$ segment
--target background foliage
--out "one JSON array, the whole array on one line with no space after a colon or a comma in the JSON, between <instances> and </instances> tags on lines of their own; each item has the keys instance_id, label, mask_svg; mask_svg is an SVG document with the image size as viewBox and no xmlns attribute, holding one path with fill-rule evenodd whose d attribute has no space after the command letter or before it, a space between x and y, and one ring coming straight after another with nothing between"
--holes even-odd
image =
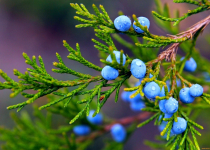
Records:
<instances>
[{"instance_id":1,"label":"background foliage","mask_svg":"<svg viewBox=\"0 0 210 150\"><path fill-rule=\"evenodd\" d=\"M173 33L173 34L176 33L176 31L170 31L170 28L169 27L167 28L166 26L165 29L167 29L167 32L171 32L171 34ZM24 117L27 118L27 115L25 115L23 114L22 116L23 116L23 119ZM53 140L49 142L53 142ZM65 137L65 134L64 134L64 137ZM15 116L13 118L15 118ZM204 139L203 141L205 141ZM43 142L46 143L46 142ZM175 32L173 33L173 32ZM161 23L160 23L161 24ZM117 38L117 37L116 37ZM119 41L119 40L118 40ZM152 56L151 57L152 57Z\"/></svg>"}]
</instances>

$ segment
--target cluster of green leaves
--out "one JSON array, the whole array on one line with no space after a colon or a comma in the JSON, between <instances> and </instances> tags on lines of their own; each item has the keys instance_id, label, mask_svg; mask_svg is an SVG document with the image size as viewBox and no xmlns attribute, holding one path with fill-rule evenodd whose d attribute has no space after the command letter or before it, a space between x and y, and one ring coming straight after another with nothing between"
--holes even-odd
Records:
<instances>
[{"instance_id":1,"label":"cluster of green leaves","mask_svg":"<svg viewBox=\"0 0 210 150\"><path fill-rule=\"evenodd\" d=\"M3 150L19 149L42 150L50 149L55 150L61 149L64 150L70 150L68 149L75 150L82 150L87 149L85 148L93 142L91 140L87 140L82 143L84 144L79 144L76 140L76 136L72 132L73 126L66 125L65 123L82 109L77 103L79 98L75 97L70 105L64 108L63 109L64 102L54 105L48 109L46 115L43 115L38 108L38 106L34 106L34 114L35 118L34 122L27 112L21 111L20 117L14 112L10 114L16 125L13 129L7 129L3 127L0 127L0 140L6 142L2 146ZM65 125L61 125L55 130L55 125L53 119L54 115L52 114L57 114L64 117L60 118L65 121L61 122ZM79 124L88 123L85 116L83 116L80 121L76 122ZM50 102L55 100L57 97L52 94L48 96ZM67 90L63 91L67 94ZM93 129L96 127L92 127Z\"/></svg>"},{"instance_id":2,"label":"cluster of green leaves","mask_svg":"<svg viewBox=\"0 0 210 150\"><path fill-rule=\"evenodd\" d=\"M195 0L173 0L175 4L176 3L184 3L193 4L199 7L196 7L198 8L192 10L188 10L188 12L181 17L177 16L175 17L177 18L169 18L171 17L167 15L170 13L163 14L159 13L161 12L161 9L156 10L159 12L152 11L153 15L160 19L164 21L175 22L173 25L175 26L181 22L183 20L187 18L192 15L197 14L197 13L205 11L209 9L210 4L207 0L201 1L200 2ZM165 8L167 9L166 6Z\"/></svg>"},{"instance_id":3,"label":"cluster of green leaves","mask_svg":"<svg viewBox=\"0 0 210 150\"><path fill-rule=\"evenodd\" d=\"M94 14L90 14L82 3L81 5L75 4L71 4L72 7L77 10L76 14L87 17L89 19L85 19L78 16L75 16L75 20L76 19L86 24L80 24L76 26L77 28L88 27L93 27L95 32L99 33L108 34L119 33L119 32L114 26L112 21L111 21L102 5L100 5L100 7L103 13L100 13L99 9L94 5L93 4L93 8L96 14L96 17ZM137 33L131 28L126 32L123 33L131 36L142 37L147 41L150 41L147 43L139 43L135 38L133 39L135 42L136 46L140 47L149 48L155 48L164 47L171 44L172 43L181 43L189 39L188 37L174 38L163 36L153 35L155 34L150 33L147 27L142 26L138 21L136 16L134 15L133 14L133 18L136 23L137 26L141 28L144 32L145 33L139 34ZM164 9L162 9L159 0L155 0L158 7L157 11L159 13L153 12L155 16L159 18L163 21L169 21L168 23L164 23L162 27L170 25L171 20L176 21L175 24L176 25L181 21L185 19L189 16L209 9L209 2L196 2L201 6L194 10L189 12L180 18L179 15L178 10L176 14L176 19L169 18L169 10L167 5L164 6ZM122 38L121 40L117 37L119 42L120 40L123 45L124 45L132 50L134 48L131 44L127 42L123 43ZM183 2L192 4L192 1L178 0L179 1L174 1L175 3L179 3ZM174 32L178 31L178 27L177 27L173 29ZM161 16L165 14L165 17ZM165 19L168 18L167 20Z\"/></svg>"},{"instance_id":4,"label":"cluster of green leaves","mask_svg":"<svg viewBox=\"0 0 210 150\"><path fill-rule=\"evenodd\" d=\"M13 112L11 113L11 117L14 121L16 125L13 129L8 129L4 127L0 127L0 141L3 141L2 148L4 150L18 149L43 150L51 149L54 150L85 150L94 143L94 138L100 137L102 132L106 133L108 131L104 130L104 126L99 126L91 124L87 119L86 115L82 115L78 121L71 125L66 124L66 122L80 112L84 108L80 104L76 103L85 96L77 96L72 99L70 104L65 107L64 108L65 102L58 103L47 108L47 112L44 116L39 109L37 105L33 106L34 113L33 114L35 118L31 118L29 114L25 111L21 111L20 116ZM124 145L136 128L137 123L133 122L127 129L127 136L126 140L122 143L118 143L113 141L109 139L105 139L105 145L104 150L111 150L114 148L118 149L122 149ZM83 137L79 139L72 131L74 127L81 124L89 126L94 133L92 138L87 137ZM53 94L47 96L50 103L59 97ZM53 114L56 114L60 116L60 121L59 125L55 125L54 117L57 117ZM109 125L113 120L105 117L104 123ZM97 103L95 102L91 104L91 108L97 108ZM68 94L69 90L66 88L64 88L63 93Z\"/></svg>"},{"instance_id":5,"label":"cluster of green leaves","mask_svg":"<svg viewBox=\"0 0 210 150\"><path fill-rule=\"evenodd\" d=\"M165 128L161 133L161 135L167 134L167 141L166 146L170 146L172 150L179 144L179 149L185 149L190 147L192 149L199 149L198 143L194 134L201 135L194 127L201 129L204 128L188 117L191 113L192 109L201 108L207 108L205 102L210 103L210 95L205 93L202 97L197 100L194 104L190 104L186 107L179 105L179 111L170 118L159 118L162 114L158 107L159 100L166 99L172 96L177 99L179 89L176 84L176 78L180 79L182 83L182 87L187 86L192 86L191 82L196 82L202 85L210 85L210 83L206 83L205 80L190 74L183 73L183 67L187 59L192 57L197 61L198 69L195 74L206 71L210 72L207 67L210 63L200 55L198 50L194 48L198 36L205 26L201 26L193 35L193 38L186 36L160 36L150 33L147 27L142 26L138 21L136 15L132 16L136 25L144 31L142 34L136 33L132 27L124 34L129 36L133 43L129 43L121 37L118 30L114 26L113 22L102 5L99 6L100 10L93 4L94 14L90 13L83 4L69 4L75 9L77 14L74 18L83 23L75 26L78 28L87 27L94 27L95 34L103 43L95 39L92 39L101 56L101 62L114 68L120 70L119 78L110 83L101 76L93 76L75 71L67 67L58 53L55 53L59 61L52 64L57 68L52 70L53 72L70 74L78 78L77 79L65 81L54 79L46 70L42 59L39 55L39 66L34 55L31 60L28 55L23 53L26 63L33 68L27 68L25 74L19 72L18 70L14 69L14 73L20 80L17 82L12 79L4 72L0 69L0 75L6 80L2 84L0 81L0 89L12 89L11 97L15 97L20 93L28 100L15 105L9 106L8 109L12 109L17 108L18 112L25 106L32 103L39 98L46 95L54 96L48 103L38 108L41 109L47 108L53 113L57 113L69 119L71 123L75 122L79 117L84 121L84 114L89 115L90 106L96 102L96 110L93 116L97 114L104 105L109 97L116 90L115 102L118 101L119 92L122 85L126 86L126 91L137 91L130 97L134 97L138 94L145 95L142 91L145 84L152 81L156 82L161 88L164 87L166 96L162 97L156 97L155 103L146 98L144 99L146 107L142 111L152 112L153 114L150 118L138 125L138 127L142 127L156 118L155 125L160 125L162 121L169 121ZM171 18L168 5L162 6L160 0L155 0L157 7L157 12L152 11L156 22L164 29L173 34L179 33L178 23L189 16L209 9L210 3L205 0L200 1L190 0L174 0L175 3L186 3L198 5L198 8L188 12L181 18L176 10L175 19ZM118 64L114 55L113 51L118 50L113 42L111 34L115 40L127 48L130 49L134 56L146 62L147 68L147 72L146 77L142 80L140 85L136 87L131 87L127 80L131 75L130 71L128 67L133 59L126 55L126 62L123 67L122 60L123 51L121 50L120 64ZM158 48L166 46L176 44L180 46L186 54L185 60L177 61L173 58L170 63L163 60L167 57L157 58ZM62 41L69 52L68 58L78 62L90 68L100 72L103 69L86 60L82 55L80 49L79 44L76 44L76 49L73 49L66 41ZM188 122L187 130L182 134L170 137L173 121L177 121L177 115L185 118ZM54 132L62 133L60 131L64 132L64 137L66 140L66 132L71 130L72 126L67 126ZM124 144L115 144L109 143L106 149L112 149L116 146L121 149ZM71 91L65 92L61 89L68 87L78 87ZM93 89L87 89L88 85L93 82L97 83ZM167 80L171 80L171 89L169 92L166 83ZM105 61L107 55L111 55L112 63ZM74 102L74 97L85 95L84 99L78 99ZM159 75L162 66L166 70L164 75ZM68 143L60 143L65 144L71 148L72 142ZM36 91L36 94L29 94L30 90ZM189 136L190 131L194 142L192 142ZM143 37L142 44L137 37ZM103 91L103 87L111 87L107 90ZM16 131L6 131L11 135ZM11 138L4 135L3 137L7 140ZM176 51L172 51L170 55L175 55ZM175 22L176 27L172 26L171 22ZM49 138L49 142L44 143L53 142L54 136L53 139ZM150 72L154 77L149 78ZM74 107L68 108L74 103ZM50 128L47 124L45 129ZM200 102L201 98L205 101ZM32 133L37 137L36 133ZM120 15L124 14L121 11ZM42 130L40 134L44 133ZM24 117L21 119L24 121ZM30 130L26 132L32 132ZM96 96L96 101L94 101Z\"/></svg>"},{"instance_id":6,"label":"cluster of green leaves","mask_svg":"<svg viewBox=\"0 0 210 150\"><path fill-rule=\"evenodd\" d=\"M122 66L122 64L119 65L114 58L113 50L109 51L113 59L113 63L106 62L102 60L104 63L119 69L121 70L121 76L120 74L121 79L115 82L115 84L107 84L107 81L102 78L102 76L92 76L88 74L84 74L73 70L67 67L62 60L62 59L58 53L56 53L59 62L54 62L53 65L59 69L53 69L51 70L57 73L65 73L73 75L79 78L69 81L60 81L54 78L49 74L48 74L46 70L41 56L39 56L39 60L40 66L38 66L36 62L36 58L34 55L31 60L27 54L23 53L23 57L25 58L25 62L33 67L34 69L28 68L24 75L18 71L19 70L14 69L14 73L20 80L17 82L10 78L7 74L0 70L0 75L6 80L4 83L0 83L0 89L10 89L14 92L10 94L10 97L14 97L21 93L25 97L29 99L19 104L13 105L8 107L8 109L12 109L17 108L19 112L24 106L32 103L39 98L45 95L52 93L56 95L61 97L40 107L39 109L43 109L60 102L65 100L67 102L63 105L66 107L74 96L81 95L90 95L85 99L78 102L79 104L86 103L84 109L72 119L70 123L72 123L81 116L85 110L89 115L89 108L91 103L95 96L98 96L97 103L98 103L97 110L97 114L99 112L101 107L105 104L106 101L113 92L117 89L116 96L116 102L118 100L118 96L121 85L125 82L126 79L130 77L130 73L129 70ZM80 48L78 44L76 46L76 50L69 46L65 40L64 45L70 53L67 57L72 60L77 61L84 65L97 71L101 71L101 68L95 65L83 58L80 52ZM72 87L74 86L79 86L77 88L67 94L57 91L60 89L67 87ZM96 82L101 80L100 84L95 86L95 88L88 90L85 88L92 82ZM33 90L38 92L35 94L26 93L25 90ZM110 89L105 91L100 91L104 87L111 87ZM125 66L129 65L130 61L128 60Z\"/></svg>"},{"instance_id":7,"label":"cluster of green leaves","mask_svg":"<svg viewBox=\"0 0 210 150\"><path fill-rule=\"evenodd\" d=\"M83 108L83 106L77 103L81 99L85 96L75 96L72 100L70 104L64 107L65 103L64 101L51 106L52 107L47 108L47 112L44 116L35 104L33 108L35 112L32 114L36 117L34 122L27 112L23 111L22 110L20 116L13 112L11 115L12 119L17 123L13 129L7 129L4 127L0 127L0 140L6 143L2 145L2 149L6 150L17 149L44 150L49 149L56 150L60 149L65 150L84 150L94 142L92 139L88 138L82 141L77 139L75 135L72 131L75 126L83 124L90 126L91 130L94 131L103 130L103 128L92 124L87 120L86 115L82 115L78 121L72 125L66 124L67 122L80 112ZM49 102L53 102L54 100L58 99L58 95L51 94L47 96ZM57 127L54 123L56 122L52 119L55 117L54 113L60 116L59 120L61 121ZM69 89L65 88L61 92L65 94L69 94ZM91 104L91 109L96 108L97 104L95 102ZM110 123L111 119L104 122Z\"/></svg>"}]
</instances>

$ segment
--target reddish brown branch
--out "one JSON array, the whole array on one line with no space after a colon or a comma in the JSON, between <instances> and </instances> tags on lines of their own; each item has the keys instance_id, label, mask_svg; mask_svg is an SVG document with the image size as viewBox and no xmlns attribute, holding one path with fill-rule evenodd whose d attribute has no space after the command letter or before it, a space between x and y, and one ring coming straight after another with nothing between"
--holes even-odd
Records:
<instances>
[{"instance_id":1,"label":"reddish brown branch","mask_svg":"<svg viewBox=\"0 0 210 150\"><path fill-rule=\"evenodd\" d=\"M195 34L200 30L202 30L203 31L207 26L210 22L210 14L209 16L202 20L190 27L190 29L186 31L180 33L176 35L170 35L171 39L184 39L182 38L192 39ZM178 47L181 43L175 43L173 44L168 48L160 54L159 54L158 58L155 59L146 63L147 66L151 66L152 64L156 63L165 59L168 60L173 59L175 60L176 55Z\"/></svg>"},{"instance_id":2,"label":"reddish brown branch","mask_svg":"<svg viewBox=\"0 0 210 150\"><path fill-rule=\"evenodd\" d=\"M195 34L200 30L203 31L210 22L210 14L209 16L202 20L190 27L190 29L186 31L180 33L176 35L175 36L171 35L172 39L181 39L183 38L192 39ZM178 47L180 43L174 43L174 44L164 51L159 55L158 59L162 60L164 59L168 60L173 59L175 58Z\"/></svg>"},{"instance_id":3,"label":"reddish brown branch","mask_svg":"<svg viewBox=\"0 0 210 150\"><path fill-rule=\"evenodd\" d=\"M123 118L118 120L116 120L111 123L107 125L104 125L101 130L93 132L89 135L80 137L78 137L76 141L78 142L82 142L86 140L92 140L101 135L109 131L110 131L110 130L113 125L114 124L119 123L123 125L126 125L136 121L141 121L149 117L152 113L148 112L144 112L140 113L140 114L136 116Z\"/></svg>"}]
</instances>

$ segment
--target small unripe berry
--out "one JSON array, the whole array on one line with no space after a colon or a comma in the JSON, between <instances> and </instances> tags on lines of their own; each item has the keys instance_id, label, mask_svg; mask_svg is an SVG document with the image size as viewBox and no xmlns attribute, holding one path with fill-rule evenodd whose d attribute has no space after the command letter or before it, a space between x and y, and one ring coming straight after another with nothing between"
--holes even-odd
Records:
<instances>
[{"instance_id":1,"label":"small unripe berry","mask_svg":"<svg viewBox=\"0 0 210 150\"><path fill-rule=\"evenodd\" d=\"M158 96L160 93L160 88L158 84L153 81L151 82L146 83L145 88L144 86L143 91L145 95L148 99L153 99L154 100L156 96Z\"/></svg>"},{"instance_id":2,"label":"small unripe berry","mask_svg":"<svg viewBox=\"0 0 210 150\"><path fill-rule=\"evenodd\" d=\"M165 106L166 113L171 114L175 113L178 109L178 101L175 99L171 97L167 100L166 99Z\"/></svg>"},{"instance_id":3,"label":"small unripe berry","mask_svg":"<svg viewBox=\"0 0 210 150\"><path fill-rule=\"evenodd\" d=\"M131 69L130 70L133 76L138 79L144 78L146 73L146 66L143 61L142 61L139 59L134 59L131 64Z\"/></svg>"},{"instance_id":4,"label":"small unripe berry","mask_svg":"<svg viewBox=\"0 0 210 150\"><path fill-rule=\"evenodd\" d=\"M202 86L198 84L195 84L191 86L189 91L191 96L195 97L199 97L200 96L203 94L203 87Z\"/></svg>"},{"instance_id":5,"label":"small unripe berry","mask_svg":"<svg viewBox=\"0 0 210 150\"><path fill-rule=\"evenodd\" d=\"M178 118L178 122L176 122L174 121L172 129L175 134L179 134L183 133L186 129L187 125L187 121L183 118L178 117L177 120Z\"/></svg>"},{"instance_id":6,"label":"small unripe berry","mask_svg":"<svg viewBox=\"0 0 210 150\"><path fill-rule=\"evenodd\" d=\"M86 135L88 135L90 132L91 131L89 126L85 125L79 125L77 126L76 126L73 128L73 132L77 135L81 136Z\"/></svg>"},{"instance_id":7,"label":"small unripe berry","mask_svg":"<svg viewBox=\"0 0 210 150\"><path fill-rule=\"evenodd\" d=\"M118 64L120 64L120 51L113 51L114 55L115 53L115 57L116 59ZM112 60L111 55L109 55L106 60L106 61L111 62L112 62ZM123 65L125 65L126 59L126 57L123 53Z\"/></svg>"},{"instance_id":8,"label":"small unripe berry","mask_svg":"<svg viewBox=\"0 0 210 150\"><path fill-rule=\"evenodd\" d=\"M130 18L126 17L128 16L122 15L120 16L118 16L114 21L114 25L116 29L123 32L128 31L131 26L131 22Z\"/></svg>"},{"instance_id":9,"label":"small unripe berry","mask_svg":"<svg viewBox=\"0 0 210 150\"><path fill-rule=\"evenodd\" d=\"M124 127L120 124L116 124L112 126L111 129L111 134L113 138L116 142L123 142L125 140L126 136L126 131Z\"/></svg>"},{"instance_id":10,"label":"small unripe berry","mask_svg":"<svg viewBox=\"0 0 210 150\"><path fill-rule=\"evenodd\" d=\"M94 110L90 110L89 116L87 116L87 120L91 123L97 125L103 124L102 123L103 119L103 115L102 117L101 113L99 113L94 117L91 116L93 115L95 111Z\"/></svg>"},{"instance_id":11,"label":"small unripe berry","mask_svg":"<svg viewBox=\"0 0 210 150\"><path fill-rule=\"evenodd\" d=\"M150 21L145 17L139 17L137 18L139 23L143 26L147 26L148 30L150 26ZM143 33L144 31L135 25L135 20L133 23L133 27L136 32L139 33Z\"/></svg>"},{"instance_id":12,"label":"small unripe berry","mask_svg":"<svg viewBox=\"0 0 210 150\"><path fill-rule=\"evenodd\" d=\"M181 89L179 93L179 97L181 102L188 104L188 103L192 103L193 102L195 98L192 96L191 97L189 90L190 92L190 88L188 87Z\"/></svg>"},{"instance_id":13,"label":"small unripe berry","mask_svg":"<svg viewBox=\"0 0 210 150\"><path fill-rule=\"evenodd\" d=\"M195 60L191 57L190 59L186 61L184 68L184 70L190 72L194 72L196 70L197 66L197 64ZM183 57L180 59L182 60L185 58Z\"/></svg>"},{"instance_id":14,"label":"small unripe berry","mask_svg":"<svg viewBox=\"0 0 210 150\"><path fill-rule=\"evenodd\" d=\"M117 78L119 74L118 70L116 70L116 69L109 66L106 66L102 69L101 74L102 75L104 79L109 80L113 80Z\"/></svg>"}]
</instances>

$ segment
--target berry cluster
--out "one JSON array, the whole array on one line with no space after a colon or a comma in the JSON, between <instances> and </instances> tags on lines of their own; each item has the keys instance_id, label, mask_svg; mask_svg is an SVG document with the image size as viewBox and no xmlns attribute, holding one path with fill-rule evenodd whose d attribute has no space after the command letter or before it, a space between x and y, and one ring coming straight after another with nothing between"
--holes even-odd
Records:
<instances>
[{"instance_id":1,"label":"berry cluster","mask_svg":"<svg viewBox=\"0 0 210 150\"><path fill-rule=\"evenodd\" d=\"M178 108L178 101L175 99L171 97L167 100L162 100L159 102L159 106L160 110L164 113L164 118L170 118L174 115L173 114L177 112ZM187 121L183 118L178 117L178 122L175 122L174 120L173 126L171 131L171 135L175 134L179 134L183 133L186 129L187 125ZM159 128L160 129L164 129L167 123L166 121L163 121Z\"/></svg>"},{"instance_id":2,"label":"berry cluster","mask_svg":"<svg viewBox=\"0 0 210 150\"><path fill-rule=\"evenodd\" d=\"M165 96L165 93L164 86L161 90L158 84L153 81L151 82L147 82L144 87L143 90L144 93L147 98L154 101L156 96L161 96L159 97ZM130 68L131 73L133 76L141 81L145 76L146 74L146 66L144 62L139 59L134 59L131 64L131 70ZM148 76L151 78L154 76L151 74Z\"/></svg>"},{"instance_id":3,"label":"berry cluster","mask_svg":"<svg viewBox=\"0 0 210 150\"><path fill-rule=\"evenodd\" d=\"M124 127L120 124L115 124L111 127L110 132L111 130L111 134L113 138L116 142L123 142L125 140L126 136L126 131ZM101 125L103 122L103 118L102 114L98 113L97 115L93 117L94 112L95 112L94 110L90 110L90 112L88 116L87 115L87 119L91 124L96 125ZM83 136L87 135L91 132L91 128L87 125L83 125L85 124L81 125L78 125L73 128L73 132L77 135L79 136Z\"/></svg>"},{"instance_id":4,"label":"berry cluster","mask_svg":"<svg viewBox=\"0 0 210 150\"><path fill-rule=\"evenodd\" d=\"M174 121L172 129L170 133L170 136L173 136L174 135L183 133L186 129L187 127L187 122L184 118L178 117L177 119L178 121L176 122ZM164 120L158 128L161 133L166 126L167 124L166 120L165 122ZM163 137L165 140L167 135L166 136L166 133ZM161 115L160 117L162 117Z\"/></svg>"},{"instance_id":5,"label":"berry cluster","mask_svg":"<svg viewBox=\"0 0 210 150\"><path fill-rule=\"evenodd\" d=\"M155 81L147 81L142 90L146 98L152 101L155 101L157 97L166 97L165 90L163 86L162 89L156 79ZM193 84L190 88L188 87L182 88L179 93L180 100L184 103L192 103L196 97L200 97L203 93L203 87L197 84ZM178 110L179 105L178 100L172 97L167 98L159 101L159 107L160 111L164 113L164 117L160 116L159 121L161 117L162 118L171 118ZM141 82L145 77L147 72L147 68L145 64L142 60L138 59L133 59L131 63L130 70L131 74L140 81L135 84L135 86L140 86ZM140 94L138 94L134 97L130 96L137 92L135 91L124 91L120 97L126 102L130 102L130 106L133 111L139 111L146 106ZM114 25L116 29L122 32L125 32L129 30L131 26L131 20L127 16L123 15L118 17L114 20ZM187 121L183 118L177 116L177 120L173 122L172 128L170 134L171 135L181 134L186 130L187 126ZM111 128L111 133L116 142L120 142L124 140L126 133L121 125L117 124ZM102 70L101 74L102 74L103 78L107 80L113 80L117 78L119 74L118 70L109 66L105 66ZM190 72L195 72L197 65L193 58L189 58L185 62L183 70ZM120 64L120 60L123 60L120 65L125 65L126 58L123 53L123 59L119 51L112 51L115 57L118 64ZM150 25L149 20L143 16L138 18L139 23L143 26L147 26L148 29ZM133 25L134 30L138 33L143 33L144 31L138 27L137 28L136 24L134 20ZM161 133L166 126L168 121L163 121L159 127ZM112 62L113 56L109 55L106 60L108 62ZM180 79L176 79L177 87L181 87L181 83ZM169 80L165 82L170 92L170 82ZM149 77L150 78L154 77L150 72ZM182 60L186 59L183 56L181 59ZM162 137L166 138L166 134ZM157 76L155 72L155 79Z\"/></svg>"},{"instance_id":6,"label":"berry cluster","mask_svg":"<svg viewBox=\"0 0 210 150\"><path fill-rule=\"evenodd\" d=\"M196 84L192 85L189 89L189 87L182 88L179 93L180 100L184 103L186 104L191 103L194 101L195 97L200 97L203 93L203 88L202 86L198 84ZM190 59L186 61L184 68L184 70L190 72L194 72L196 70L197 66L197 65L194 59L191 57ZM183 57L180 59L182 60L185 58Z\"/></svg>"},{"instance_id":7,"label":"berry cluster","mask_svg":"<svg viewBox=\"0 0 210 150\"><path fill-rule=\"evenodd\" d=\"M180 90L179 96L181 101L184 103L191 103L194 101L195 97L199 97L203 94L203 90L202 86L201 86L197 84L190 86L190 88L186 87ZM165 91L164 87L160 88L160 87L156 82L152 81L153 82L148 82L144 85L143 90L142 90L146 98L151 99L149 100L155 101L155 100L157 96L161 97L165 97ZM164 118L170 118L174 115L173 114L177 112L178 108L178 101L172 97L168 98L170 99L165 99L160 101L159 104L159 108L164 114ZM134 59L131 63L130 69L131 73L135 78L139 79L139 83L138 81L135 86L139 86L140 84L144 77L145 79L147 69L145 63L139 59ZM142 102L143 98L138 94L133 98L131 98L131 95L135 93L136 91L129 92L125 90L122 94L122 99L127 102L130 102L130 106L132 110L136 111L140 111L141 109L145 107L145 105L143 101ZM178 117L176 122L174 121L171 132L171 135L183 133L186 129L187 125L187 121L184 118ZM193 58L191 58L185 62L184 70L191 72L195 71L197 65ZM102 71L102 76L107 80L113 79L117 78L118 74L118 70L114 69L115 68L109 67L116 71L117 72L117 76L110 71L105 70L105 66ZM120 63L120 52L116 51L114 51L117 63ZM161 125L159 126L159 130L162 131L165 127L167 123L167 121L163 121ZM107 61L112 62L111 55L109 55L106 60ZM182 85L179 79L177 79L177 87ZM125 64L126 58L123 54L123 65ZM152 78L153 76L151 73L148 78ZM169 88L170 88L169 83L167 83L168 87ZM182 60L184 59L183 57Z\"/></svg>"},{"instance_id":8,"label":"berry cluster","mask_svg":"<svg viewBox=\"0 0 210 150\"><path fill-rule=\"evenodd\" d=\"M140 85L143 78L145 77L146 73L146 66L144 62L139 59L135 59L131 62L131 66L130 69L131 73L135 78L139 79L139 82L136 83L135 86L139 86ZM130 106L133 111L140 111L143 107L144 109L145 105L143 101L142 101L143 99L140 94L139 94L133 98L131 98L129 97L137 91L128 92L124 91L122 94L122 99L127 102L130 102ZM155 100L155 96L164 96L165 93L163 89L160 93L160 87L154 82L150 82L145 85L144 92L147 98ZM148 76L151 78L154 76L151 74ZM153 91L150 90L152 87ZM158 90L159 87L159 92Z\"/></svg>"},{"instance_id":9,"label":"berry cluster","mask_svg":"<svg viewBox=\"0 0 210 150\"><path fill-rule=\"evenodd\" d=\"M117 78L119 74L118 70L110 66L105 66L102 70L101 75L102 75L104 79L109 80L113 80ZM118 64L120 64L120 52L118 51L113 51L115 57ZM112 63L112 60L111 55L109 55L106 60L108 62ZM123 53L123 64L121 65L125 65L126 57Z\"/></svg>"},{"instance_id":10,"label":"berry cluster","mask_svg":"<svg viewBox=\"0 0 210 150\"><path fill-rule=\"evenodd\" d=\"M114 25L116 29L122 32L128 31L129 30L131 26L131 22L130 18L124 15L120 15L122 16L118 16L114 21ZM149 30L150 22L146 17L138 17L138 19L139 23L143 26L147 26L147 27ZM139 33L143 33L144 31L135 25L135 20L133 23L133 27L136 32Z\"/></svg>"},{"instance_id":11,"label":"berry cluster","mask_svg":"<svg viewBox=\"0 0 210 150\"><path fill-rule=\"evenodd\" d=\"M180 100L184 103L189 104L187 103L192 103L194 101L195 97L200 97L203 93L203 88L202 86L198 84L196 84L192 85L189 89L189 87L182 88L179 93Z\"/></svg>"}]
</instances>

